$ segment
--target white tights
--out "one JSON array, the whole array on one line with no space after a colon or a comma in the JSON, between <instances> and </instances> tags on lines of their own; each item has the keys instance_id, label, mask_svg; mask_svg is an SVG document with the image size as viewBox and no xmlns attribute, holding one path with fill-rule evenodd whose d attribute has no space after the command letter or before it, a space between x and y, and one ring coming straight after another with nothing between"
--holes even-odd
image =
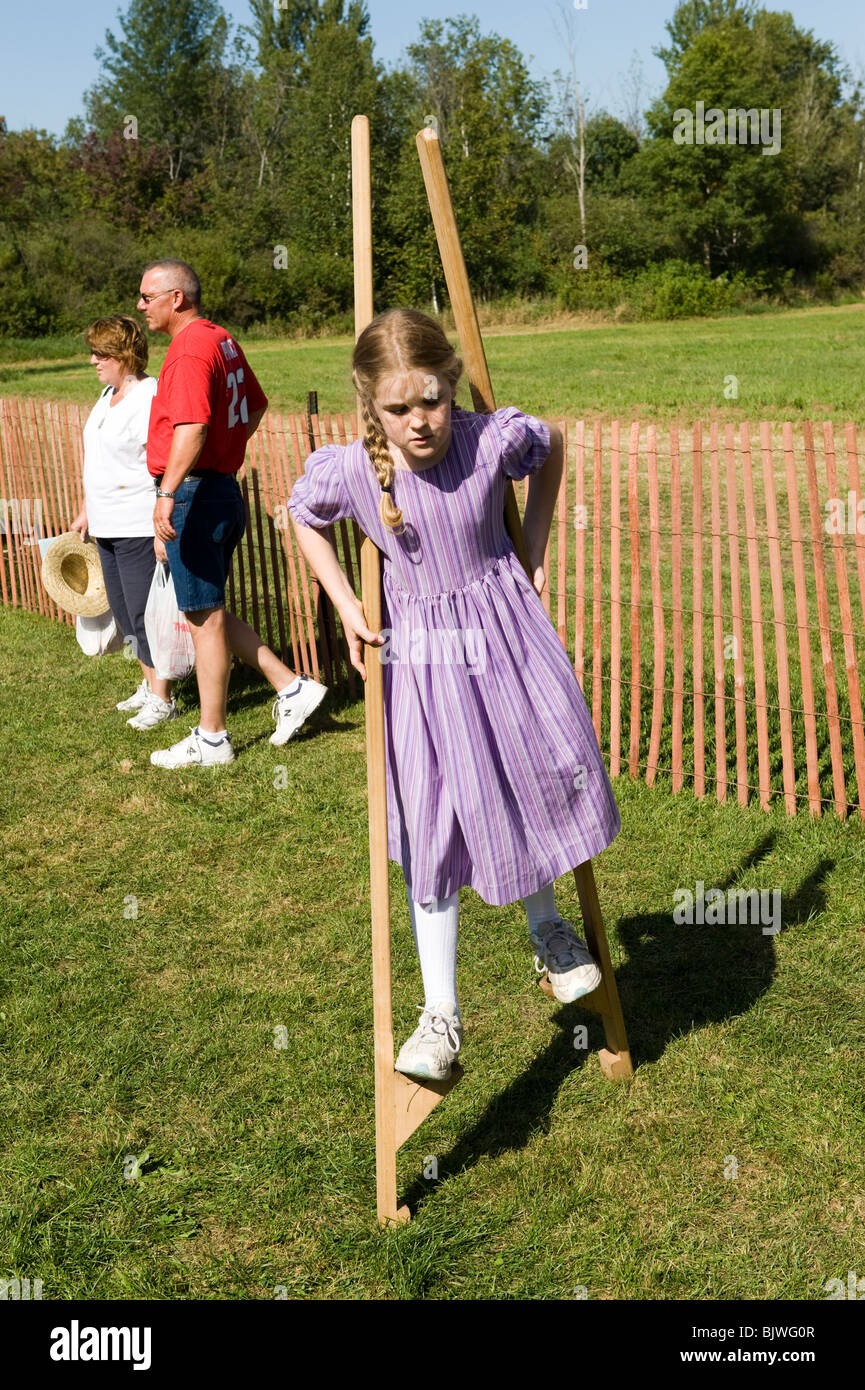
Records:
<instances>
[{"instance_id":1,"label":"white tights","mask_svg":"<svg viewBox=\"0 0 865 1390\"><path fill-rule=\"evenodd\" d=\"M456 981L456 964L459 908L458 891L445 899L432 901L422 905L414 901L408 888L408 901L412 932L420 963L425 995L425 1008L431 1008L445 1002L453 1004L459 1013ZM555 905L554 886L550 884L523 899L530 932L544 921L561 920Z\"/></svg>"}]
</instances>

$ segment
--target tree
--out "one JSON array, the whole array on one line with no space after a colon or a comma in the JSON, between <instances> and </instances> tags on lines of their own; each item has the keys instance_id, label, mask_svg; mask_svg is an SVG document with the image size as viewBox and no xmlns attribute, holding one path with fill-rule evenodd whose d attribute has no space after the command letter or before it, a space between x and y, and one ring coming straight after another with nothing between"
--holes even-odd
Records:
<instances>
[{"instance_id":1,"label":"tree","mask_svg":"<svg viewBox=\"0 0 865 1390\"><path fill-rule=\"evenodd\" d=\"M369 114L374 131L383 119L378 89L379 69L373 57L368 13L362 0L322 0L308 33L299 72L298 86L292 100L292 125L289 140L294 232L300 242L318 247L350 261L352 243L351 220L351 119L359 112Z\"/></svg>"},{"instance_id":2,"label":"tree","mask_svg":"<svg viewBox=\"0 0 865 1390\"><path fill-rule=\"evenodd\" d=\"M639 144L636 135L621 122L604 111L588 120L585 129L585 151L586 181L590 187L612 189L618 185L624 164L638 152Z\"/></svg>"},{"instance_id":3,"label":"tree","mask_svg":"<svg viewBox=\"0 0 865 1390\"><path fill-rule=\"evenodd\" d=\"M166 148L169 178L174 180L202 165L208 145L219 142L221 118L232 85L224 62L228 37L228 23L217 0L132 0L121 18L122 36L106 31L104 48L95 52L102 65L102 76L85 96L87 117L93 130L104 140L131 122L135 137Z\"/></svg>"},{"instance_id":4,"label":"tree","mask_svg":"<svg viewBox=\"0 0 865 1390\"><path fill-rule=\"evenodd\" d=\"M663 52L670 76L666 91L653 105L649 114L650 139L625 167L624 184L660 209L671 247L684 259L700 261L710 273L767 271L778 276L791 266L804 275L815 271L821 257L807 213L832 194L844 177L838 135L850 116L842 99L839 63L833 47L798 29L789 14L776 14L730 0L685 0L668 26L674 44ZM771 151L762 143L741 143L742 130L726 130L718 143L674 142L677 113L694 112L699 99L706 112L766 111L775 131L775 112L783 122Z\"/></svg>"},{"instance_id":5,"label":"tree","mask_svg":"<svg viewBox=\"0 0 865 1390\"><path fill-rule=\"evenodd\" d=\"M731 22L748 25L753 18L756 8L753 0L681 0L672 18L665 25L671 41L669 47L657 47L653 51L665 64L670 75L676 70L685 54L702 32L711 27Z\"/></svg>"},{"instance_id":6,"label":"tree","mask_svg":"<svg viewBox=\"0 0 865 1390\"><path fill-rule=\"evenodd\" d=\"M128 140L115 131L103 143L92 130L83 137L78 148L69 155L69 165L73 175L77 206L83 214L87 209L97 209L100 216L131 234L156 230L163 222L168 212L165 202L168 180L166 165L168 154L165 146L144 144L137 140Z\"/></svg>"},{"instance_id":7,"label":"tree","mask_svg":"<svg viewBox=\"0 0 865 1390\"><path fill-rule=\"evenodd\" d=\"M284 0L276 5L270 0L249 0L254 24L244 30L255 42L258 74L247 73L244 85L243 112L243 130L254 147L258 163L257 187L262 187L266 173L272 177L276 169L285 163L280 157L290 117L293 94L301 83L305 47L319 12L318 0Z\"/></svg>"},{"instance_id":8,"label":"tree","mask_svg":"<svg viewBox=\"0 0 865 1390\"><path fill-rule=\"evenodd\" d=\"M378 194L374 214L380 221L381 193L392 173L391 121L382 87L382 73L373 56L368 14L361 0L295 0L284 7L253 0L254 24L247 32L256 55L255 70L247 69L240 90L239 144L233 160L212 175L216 186L210 210L239 256L241 275L233 293L244 291L250 307L258 303L260 317L288 319L300 315L309 325L348 310L352 302L351 169L350 128L352 117L360 111L369 115L372 129L373 186Z\"/></svg>"},{"instance_id":9,"label":"tree","mask_svg":"<svg viewBox=\"0 0 865 1390\"><path fill-rule=\"evenodd\" d=\"M254 23L245 30L255 41L257 63L262 70L269 71L278 57L286 59L297 71L313 25L320 16L320 0L256 0L248 0Z\"/></svg>"},{"instance_id":10,"label":"tree","mask_svg":"<svg viewBox=\"0 0 865 1390\"><path fill-rule=\"evenodd\" d=\"M399 76L405 108L401 151L388 196L387 220L389 246L387 284L390 297L419 303L436 302L443 279L414 141L415 132L430 119L437 127L457 216L469 277L481 297L513 289L530 291L542 282L535 231L539 215L542 158L538 147L547 90L532 80L517 48L496 34L482 35L476 18L461 17L421 22L420 38L407 49L409 63Z\"/></svg>"}]
</instances>

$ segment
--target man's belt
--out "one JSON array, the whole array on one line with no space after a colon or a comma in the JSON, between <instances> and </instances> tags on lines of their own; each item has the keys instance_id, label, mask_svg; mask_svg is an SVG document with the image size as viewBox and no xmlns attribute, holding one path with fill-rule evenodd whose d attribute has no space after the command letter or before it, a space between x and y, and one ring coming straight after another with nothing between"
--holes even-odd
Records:
<instances>
[{"instance_id":1,"label":"man's belt","mask_svg":"<svg viewBox=\"0 0 865 1390\"><path fill-rule=\"evenodd\" d=\"M206 476L217 471L212 469L192 469L184 476L196 476L201 477ZM160 487L164 474L157 476L153 475L154 487Z\"/></svg>"}]
</instances>

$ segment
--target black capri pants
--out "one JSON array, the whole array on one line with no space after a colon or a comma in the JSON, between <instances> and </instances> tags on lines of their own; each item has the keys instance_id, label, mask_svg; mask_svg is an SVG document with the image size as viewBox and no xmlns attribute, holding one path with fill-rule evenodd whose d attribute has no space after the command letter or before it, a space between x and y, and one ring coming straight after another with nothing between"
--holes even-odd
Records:
<instances>
[{"instance_id":1,"label":"black capri pants","mask_svg":"<svg viewBox=\"0 0 865 1390\"><path fill-rule=\"evenodd\" d=\"M153 536L105 539L96 537L108 600L117 625L125 640L131 642L134 655L147 667L152 667L153 663L145 631L144 614L156 564Z\"/></svg>"}]
</instances>

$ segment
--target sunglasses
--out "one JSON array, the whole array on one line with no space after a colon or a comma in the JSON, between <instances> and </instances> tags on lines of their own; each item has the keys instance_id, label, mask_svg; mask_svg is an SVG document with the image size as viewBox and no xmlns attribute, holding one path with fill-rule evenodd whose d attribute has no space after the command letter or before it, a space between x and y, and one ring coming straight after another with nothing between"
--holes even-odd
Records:
<instances>
[{"instance_id":1,"label":"sunglasses","mask_svg":"<svg viewBox=\"0 0 865 1390\"><path fill-rule=\"evenodd\" d=\"M159 292L152 294L139 294L139 302L143 301L148 306L153 300L165 294L173 293L175 289L170 289L165 291Z\"/></svg>"}]
</instances>

